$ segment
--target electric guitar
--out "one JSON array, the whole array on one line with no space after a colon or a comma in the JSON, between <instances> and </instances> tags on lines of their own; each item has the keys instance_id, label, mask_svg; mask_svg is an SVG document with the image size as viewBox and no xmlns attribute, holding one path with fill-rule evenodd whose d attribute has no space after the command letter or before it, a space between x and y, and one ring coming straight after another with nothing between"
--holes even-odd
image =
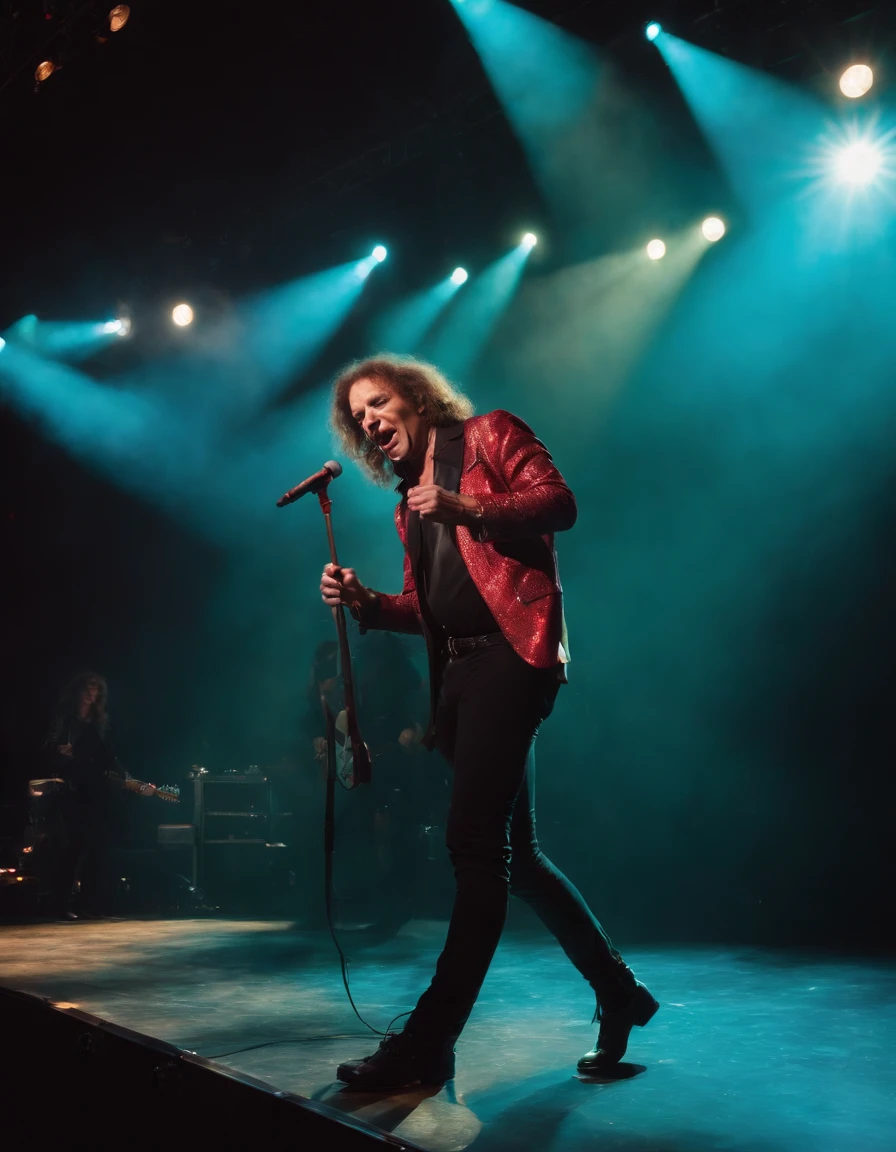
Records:
<instances>
[{"instance_id":1,"label":"electric guitar","mask_svg":"<svg viewBox=\"0 0 896 1152\"><path fill-rule=\"evenodd\" d=\"M333 733L335 744L336 778L345 789L351 790L364 780L359 778L359 774L356 766L355 743L352 739L347 711L343 708L336 717ZM370 755L365 743L363 747L367 766L366 770L369 776ZM364 760L361 769L363 773Z\"/></svg>"},{"instance_id":2,"label":"electric guitar","mask_svg":"<svg viewBox=\"0 0 896 1152\"><path fill-rule=\"evenodd\" d=\"M180 796L180 790L178 786L171 786L167 785L159 787L133 778L127 778L122 781L122 787L143 796L155 796L162 800L173 803L179 802Z\"/></svg>"}]
</instances>

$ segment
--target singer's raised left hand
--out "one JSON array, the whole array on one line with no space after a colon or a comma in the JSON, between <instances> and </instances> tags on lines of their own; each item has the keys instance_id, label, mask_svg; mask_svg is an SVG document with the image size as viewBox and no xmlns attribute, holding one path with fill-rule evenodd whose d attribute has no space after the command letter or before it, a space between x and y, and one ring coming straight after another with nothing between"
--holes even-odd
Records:
<instances>
[{"instance_id":1,"label":"singer's raised left hand","mask_svg":"<svg viewBox=\"0 0 896 1152\"><path fill-rule=\"evenodd\" d=\"M424 484L409 489L407 495L409 509L418 512L422 518L439 523L451 525L470 525L476 522L481 515L481 507L479 501L474 497L448 491L436 484Z\"/></svg>"}]
</instances>

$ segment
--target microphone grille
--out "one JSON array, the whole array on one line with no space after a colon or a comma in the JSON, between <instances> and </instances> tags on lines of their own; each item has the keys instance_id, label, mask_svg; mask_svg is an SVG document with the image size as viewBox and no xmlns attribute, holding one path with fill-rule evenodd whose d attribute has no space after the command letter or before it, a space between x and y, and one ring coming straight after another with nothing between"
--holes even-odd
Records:
<instances>
[{"instance_id":1,"label":"microphone grille","mask_svg":"<svg viewBox=\"0 0 896 1152\"><path fill-rule=\"evenodd\" d=\"M335 478L339 477L342 473L343 469L340 463L334 460L325 461L324 468Z\"/></svg>"}]
</instances>

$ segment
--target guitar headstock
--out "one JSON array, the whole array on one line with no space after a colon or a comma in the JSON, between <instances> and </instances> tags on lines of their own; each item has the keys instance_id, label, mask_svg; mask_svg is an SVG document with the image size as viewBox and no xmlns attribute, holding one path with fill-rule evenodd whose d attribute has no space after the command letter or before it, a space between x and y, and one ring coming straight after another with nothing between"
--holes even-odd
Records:
<instances>
[{"instance_id":1,"label":"guitar headstock","mask_svg":"<svg viewBox=\"0 0 896 1152\"><path fill-rule=\"evenodd\" d=\"M121 782L125 788L145 797L154 796L168 802L179 802L180 796L180 788L176 785L157 786L134 778L128 778Z\"/></svg>"}]
</instances>

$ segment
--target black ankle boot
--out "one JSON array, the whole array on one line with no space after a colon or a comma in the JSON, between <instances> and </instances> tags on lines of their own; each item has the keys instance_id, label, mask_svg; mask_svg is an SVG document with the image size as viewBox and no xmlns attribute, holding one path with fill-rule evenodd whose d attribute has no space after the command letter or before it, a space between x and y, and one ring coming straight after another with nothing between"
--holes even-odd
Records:
<instances>
[{"instance_id":1,"label":"black ankle boot","mask_svg":"<svg viewBox=\"0 0 896 1152\"><path fill-rule=\"evenodd\" d=\"M432 1043L417 1035L405 1031L388 1035L381 1043L377 1052L366 1058L341 1064L337 1070L337 1078L352 1087L364 1090L401 1089L416 1086L440 1086L455 1076L455 1054L453 1041L445 1041Z\"/></svg>"},{"instance_id":2,"label":"black ankle boot","mask_svg":"<svg viewBox=\"0 0 896 1152\"><path fill-rule=\"evenodd\" d=\"M600 1022L599 1034L595 1047L580 1059L577 1066L579 1072L586 1075L599 1076L611 1072L625 1054L630 1033L633 1027L646 1025L655 1014L660 1006L645 986L636 980L630 969L621 963L612 980L601 986L598 996L598 1005L594 1020Z\"/></svg>"}]
</instances>

